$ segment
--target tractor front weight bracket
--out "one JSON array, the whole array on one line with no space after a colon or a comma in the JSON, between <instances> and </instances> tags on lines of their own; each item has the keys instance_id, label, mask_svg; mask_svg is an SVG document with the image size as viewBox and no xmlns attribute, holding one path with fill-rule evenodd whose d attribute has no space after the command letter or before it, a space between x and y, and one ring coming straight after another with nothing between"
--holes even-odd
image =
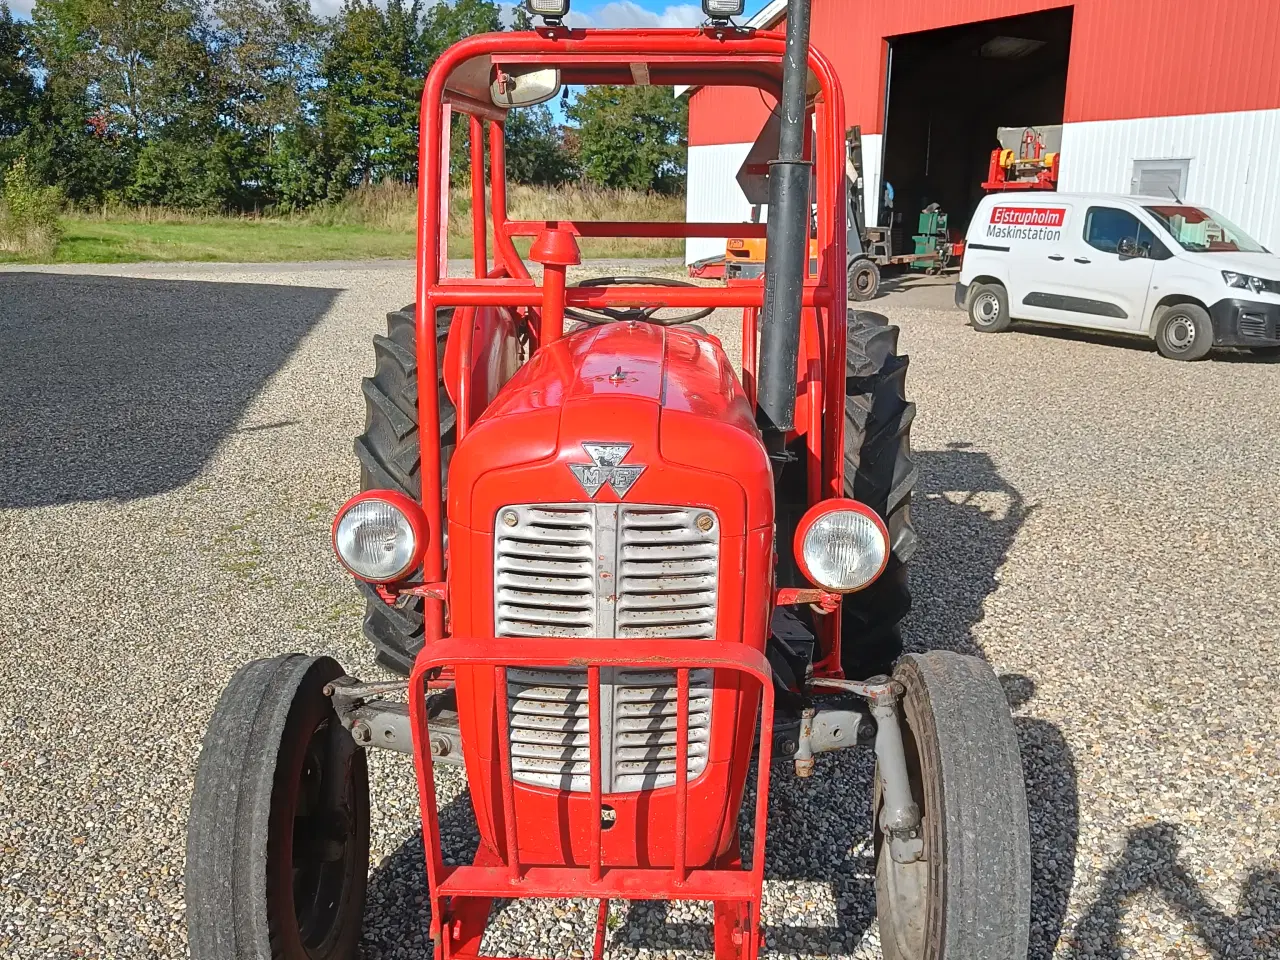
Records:
<instances>
[{"instance_id":1,"label":"tractor front weight bracket","mask_svg":"<svg viewBox=\"0 0 1280 960\"><path fill-rule=\"evenodd\" d=\"M828 678L812 678L811 685L836 689L857 695L867 701L876 726L875 745L881 796L880 828L889 842L890 855L896 863L915 863L923 857L920 807L912 797L898 708L904 690L898 682L885 676L878 676L865 681L853 681ZM797 753L797 774L801 775ZM802 741L804 723L802 714Z\"/></svg>"}]
</instances>

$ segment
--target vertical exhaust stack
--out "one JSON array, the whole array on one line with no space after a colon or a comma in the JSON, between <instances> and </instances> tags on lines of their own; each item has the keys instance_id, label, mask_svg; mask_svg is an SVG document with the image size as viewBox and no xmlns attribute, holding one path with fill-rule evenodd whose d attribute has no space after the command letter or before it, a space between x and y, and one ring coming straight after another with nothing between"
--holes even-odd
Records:
<instances>
[{"instance_id":1,"label":"vertical exhaust stack","mask_svg":"<svg viewBox=\"0 0 1280 960\"><path fill-rule=\"evenodd\" d=\"M757 392L759 425L766 436L783 434L794 427L802 290L808 248L810 163L803 158L806 117L807 58L809 43L809 0L788 0L785 55L783 63L778 158L770 164L764 295Z\"/></svg>"}]
</instances>

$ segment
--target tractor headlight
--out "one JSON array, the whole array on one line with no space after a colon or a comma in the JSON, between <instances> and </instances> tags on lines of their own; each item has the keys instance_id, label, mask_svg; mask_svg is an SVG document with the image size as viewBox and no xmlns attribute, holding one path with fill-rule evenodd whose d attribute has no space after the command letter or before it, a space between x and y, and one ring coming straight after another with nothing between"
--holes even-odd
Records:
<instances>
[{"instance_id":1,"label":"tractor headlight","mask_svg":"<svg viewBox=\"0 0 1280 960\"><path fill-rule=\"evenodd\" d=\"M885 569L890 551L888 530L879 516L866 505L850 499L834 499L818 503L804 515L796 531L794 547L801 571L815 584L831 592L846 593L862 589L874 582Z\"/></svg>"},{"instance_id":2,"label":"tractor headlight","mask_svg":"<svg viewBox=\"0 0 1280 960\"><path fill-rule=\"evenodd\" d=\"M395 491L376 490L363 493L349 500L338 513L332 531L333 545L338 558L351 573L362 580L377 583L391 582L405 577L420 565L425 543L425 518L416 502Z\"/></svg>"},{"instance_id":3,"label":"tractor headlight","mask_svg":"<svg viewBox=\"0 0 1280 960\"><path fill-rule=\"evenodd\" d=\"M734 17L741 16L744 10L745 0L702 0L702 8L707 17L714 21L724 20Z\"/></svg>"},{"instance_id":4,"label":"tractor headlight","mask_svg":"<svg viewBox=\"0 0 1280 960\"><path fill-rule=\"evenodd\" d=\"M569 13L569 0L525 0L527 8L530 12L549 21L560 21Z\"/></svg>"},{"instance_id":5,"label":"tractor headlight","mask_svg":"<svg viewBox=\"0 0 1280 960\"><path fill-rule=\"evenodd\" d=\"M1256 294L1265 291L1268 286L1268 281L1264 279L1231 271L1223 270L1222 274L1224 281L1228 286L1236 288L1247 289Z\"/></svg>"}]
</instances>

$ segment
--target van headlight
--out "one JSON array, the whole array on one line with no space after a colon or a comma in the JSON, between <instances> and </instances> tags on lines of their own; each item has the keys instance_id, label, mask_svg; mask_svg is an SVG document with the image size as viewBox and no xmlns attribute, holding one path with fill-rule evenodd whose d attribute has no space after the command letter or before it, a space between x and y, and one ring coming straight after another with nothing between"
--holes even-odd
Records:
<instances>
[{"instance_id":1,"label":"van headlight","mask_svg":"<svg viewBox=\"0 0 1280 960\"><path fill-rule=\"evenodd\" d=\"M1222 275L1225 282L1229 287L1251 290L1255 294L1264 292L1273 282L1257 277L1231 271L1223 270Z\"/></svg>"},{"instance_id":2,"label":"van headlight","mask_svg":"<svg viewBox=\"0 0 1280 960\"><path fill-rule=\"evenodd\" d=\"M810 509L801 520L795 535L794 548L799 568L811 582L833 593L850 593L867 587L879 577L887 565L890 549L888 530L880 516L866 505L851 499L839 498L821 502Z\"/></svg>"}]
</instances>

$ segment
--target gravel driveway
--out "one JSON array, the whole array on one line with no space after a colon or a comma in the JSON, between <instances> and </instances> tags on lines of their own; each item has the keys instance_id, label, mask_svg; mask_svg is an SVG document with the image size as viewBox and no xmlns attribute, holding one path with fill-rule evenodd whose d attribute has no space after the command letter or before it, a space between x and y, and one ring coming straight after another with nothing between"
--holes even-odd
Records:
<instances>
[{"instance_id":1,"label":"gravel driveway","mask_svg":"<svg viewBox=\"0 0 1280 960\"><path fill-rule=\"evenodd\" d=\"M372 368L369 340L385 313L410 299L411 272L402 265L173 267L0 272L0 957L184 957L183 889L184 823L201 733L224 682L246 659L295 650L332 653L355 674L377 675L360 635L360 603L328 549L330 517L359 482L350 442L363 423L359 379ZM902 326L910 367L922 484L913 510L923 543L912 570L917 605L907 624L910 645L981 652L1004 678L1016 713L1031 800L1035 877L1033 957L1280 958L1280 757L1276 681L1280 668L1280 365L1231 356L1185 365L1163 360L1144 344L1042 331L982 337L965 327L945 285L908 282L873 304ZM868 817L869 757L851 754L822 757L813 780L781 778L772 800L766 939L773 956L877 956ZM375 829L365 949L368 958L425 956L424 881L411 767L405 757L373 755ZM496 917L490 949L564 958L588 949L592 910L582 903L510 906ZM711 947L703 910L650 905L613 913L611 956L705 956ZM474 830L458 776L445 772L446 832L459 855Z\"/></svg>"}]
</instances>

